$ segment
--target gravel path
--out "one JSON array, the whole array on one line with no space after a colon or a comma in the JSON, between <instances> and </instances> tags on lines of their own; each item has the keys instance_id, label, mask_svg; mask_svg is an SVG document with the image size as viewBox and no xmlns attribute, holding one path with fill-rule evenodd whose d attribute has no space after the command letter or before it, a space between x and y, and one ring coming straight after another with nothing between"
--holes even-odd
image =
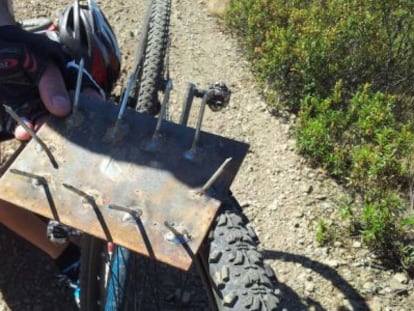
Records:
<instances>
[{"instance_id":1,"label":"gravel path","mask_svg":"<svg viewBox=\"0 0 414 311\"><path fill-rule=\"evenodd\" d=\"M359 240L347 240L328 247L320 247L315 241L315 229L319 218L332 219L339 216L335 212L346 193L321 171L310 168L296 152L293 135L295 118L279 119L269 114L237 41L224 28L211 13L211 7L218 1L173 0L173 10L171 22L172 35L170 57L170 69L174 84L170 113L173 118L177 118L187 83L192 82L202 88L218 80L224 80L233 91L231 106L224 111L216 113L207 112L204 129L219 134L247 142L251 145L250 151L233 186L233 193L243 205L261 240L265 256L276 272L283 296L281 309L292 310L414 310L414 283L402 272L388 270L377 263L374 256L362 246ZM53 280L54 267L46 257L29 245L0 228L0 249L3 255L0 259L0 310L25 311L75 310L68 293ZM137 30L143 15L145 0L99 1L117 32L124 56L124 79L132 61L133 49L139 34ZM55 16L63 1L48 2L33 0L16 2L18 17L32 17L34 12L39 16Z\"/></svg>"}]
</instances>

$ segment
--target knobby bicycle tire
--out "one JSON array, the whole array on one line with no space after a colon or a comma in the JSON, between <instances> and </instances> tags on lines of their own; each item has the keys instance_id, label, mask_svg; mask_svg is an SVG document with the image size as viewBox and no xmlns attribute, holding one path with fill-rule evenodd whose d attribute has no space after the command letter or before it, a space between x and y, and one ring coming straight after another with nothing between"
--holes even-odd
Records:
<instances>
[{"instance_id":1,"label":"knobby bicycle tire","mask_svg":"<svg viewBox=\"0 0 414 311\"><path fill-rule=\"evenodd\" d=\"M146 25L146 40L141 44L145 44L144 53L141 62L136 65L140 67L137 78L136 92L137 90L135 110L155 115L160 111L160 102L158 98L158 92L164 89L165 84L164 73L165 62L169 39L169 26L171 6L171 0L152 0L148 25Z\"/></svg>"},{"instance_id":2,"label":"knobby bicycle tire","mask_svg":"<svg viewBox=\"0 0 414 311\"><path fill-rule=\"evenodd\" d=\"M236 200L231 196L222 205L199 254L199 266L184 272L120 247L116 247L111 257L102 245L102 241L92 242L83 245L81 275L83 270L89 275L81 277L81 310L86 311L131 311L135 310L156 311L180 310L259 311L276 310L279 300L279 293L276 288L277 280L271 268L263 262L263 257L258 248L258 239ZM89 245L90 249L83 249ZM88 284L82 282L87 280Z\"/></svg>"},{"instance_id":3,"label":"knobby bicycle tire","mask_svg":"<svg viewBox=\"0 0 414 311\"><path fill-rule=\"evenodd\" d=\"M263 255L258 248L259 240L247 217L243 213L239 203L231 194L221 207L211 229L204 251L207 255L203 257L203 264L209 275L218 310L222 311L233 310L247 311L258 310L268 311L277 309L280 293L277 287L277 279L271 267L264 263Z\"/></svg>"}]
</instances>

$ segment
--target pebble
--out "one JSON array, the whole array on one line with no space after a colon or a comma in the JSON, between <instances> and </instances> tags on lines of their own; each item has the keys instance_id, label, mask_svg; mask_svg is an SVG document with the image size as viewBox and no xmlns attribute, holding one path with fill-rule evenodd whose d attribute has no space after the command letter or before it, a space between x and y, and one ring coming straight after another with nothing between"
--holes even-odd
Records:
<instances>
[{"instance_id":1,"label":"pebble","mask_svg":"<svg viewBox=\"0 0 414 311\"><path fill-rule=\"evenodd\" d=\"M359 241L355 241L352 243L352 247L355 248L361 248L362 247L362 243Z\"/></svg>"},{"instance_id":2,"label":"pebble","mask_svg":"<svg viewBox=\"0 0 414 311\"><path fill-rule=\"evenodd\" d=\"M307 194L311 194L313 190L313 186L311 185L306 185L308 186L304 186L302 189L303 192Z\"/></svg>"},{"instance_id":3,"label":"pebble","mask_svg":"<svg viewBox=\"0 0 414 311\"><path fill-rule=\"evenodd\" d=\"M276 199L267 207L272 211L276 211L278 209L279 205L279 201Z\"/></svg>"},{"instance_id":4,"label":"pebble","mask_svg":"<svg viewBox=\"0 0 414 311\"><path fill-rule=\"evenodd\" d=\"M307 293L311 293L315 291L315 285L314 283L310 281L306 281L305 284L305 292Z\"/></svg>"},{"instance_id":5,"label":"pebble","mask_svg":"<svg viewBox=\"0 0 414 311\"><path fill-rule=\"evenodd\" d=\"M385 286L385 287L378 290L378 293L382 295L386 295L392 293L392 289L389 286Z\"/></svg>"},{"instance_id":6,"label":"pebble","mask_svg":"<svg viewBox=\"0 0 414 311\"><path fill-rule=\"evenodd\" d=\"M297 218L303 218L304 217L304 213L301 211L297 211L299 212L295 213L294 217Z\"/></svg>"},{"instance_id":7,"label":"pebble","mask_svg":"<svg viewBox=\"0 0 414 311\"><path fill-rule=\"evenodd\" d=\"M325 263L330 267L333 268L337 268L340 264L341 263L337 260L333 259L329 260Z\"/></svg>"},{"instance_id":8,"label":"pebble","mask_svg":"<svg viewBox=\"0 0 414 311\"><path fill-rule=\"evenodd\" d=\"M388 284L391 290L391 292L397 293L397 294L406 290L407 290L407 286L406 284L402 284L399 280L393 277Z\"/></svg>"},{"instance_id":9,"label":"pebble","mask_svg":"<svg viewBox=\"0 0 414 311\"><path fill-rule=\"evenodd\" d=\"M365 282L362 287L364 291L364 292L369 293L374 293L376 290L376 286L373 282L367 281L369 282Z\"/></svg>"},{"instance_id":10,"label":"pebble","mask_svg":"<svg viewBox=\"0 0 414 311\"><path fill-rule=\"evenodd\" d=\"M382 304L381 300L377 297L374 297L370 303L370 307L371 311L380 311L384 310L382 308Z\"/></svg>"},{"instance_id":11,"label":"pebble","mask_svg":"<svg viewBox=\"0 0 414 311\"><path fill-rule=\"evenodd\" d=\"M393 276L393 280L398 283L403 284L408 284L409 280L408 276L404 273L397 273Z\"/></svg>"}]
</instances>

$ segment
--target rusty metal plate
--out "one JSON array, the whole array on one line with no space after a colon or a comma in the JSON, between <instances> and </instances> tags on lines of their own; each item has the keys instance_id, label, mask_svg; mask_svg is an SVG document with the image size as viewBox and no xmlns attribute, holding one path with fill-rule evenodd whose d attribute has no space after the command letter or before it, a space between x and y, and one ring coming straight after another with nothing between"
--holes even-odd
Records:
<instances>
[{"instance_id":1,"label":"rusty metal plate","mask_svg":"<svg viewBox=\"0 0 414 311\"><path fill-rule=\"evenodd\" d=\"M192 143L195 130L164 121L159 137L152 139L157 119L128 110L115 136L113 130L118 110L116 106L90 99L81 99L81 105L77 117L64 120L51 117L37 134L52 153L53 162L34 140L29 143L0 180L0 198L41 215L51 218L100 238L108 240L186 271L191 266L192 258L202 243L220 205L220 200L227 192L248 149L246 144L208 133L202 132L199 147L191 160L185 157ZM212 188L203 195L197 192L229 156L232 160Z\"/></svg>"}]
</instances>

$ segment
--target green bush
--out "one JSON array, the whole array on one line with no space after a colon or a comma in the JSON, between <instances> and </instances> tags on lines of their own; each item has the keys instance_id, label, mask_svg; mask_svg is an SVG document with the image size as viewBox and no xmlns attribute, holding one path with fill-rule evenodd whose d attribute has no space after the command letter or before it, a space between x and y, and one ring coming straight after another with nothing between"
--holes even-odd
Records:
<instances>
[{"instance_id":1,"label":"green bush","mask_svg":"<svg viewBox=\"0 0 414 311\"><path fill-rule=\"evenodd\" d=\"M390 1L329 0L325 1L243 0L232 0L226 18L231 28L242 37L254 68L262 81L266 82L272 90L276 91L286 108L292 111L298 111L300 101L303 97L311 94L323 97L328 96L337 81L342 80L346 92L353 93L361 84L370 83L374 89L400 94L405 93L414 94L414 59L412 51L414 44L414 2L410 0ZM275 100L274 105L280 104Z\"/></svg>"},{"instance_id":2,"label":"green bush","mask_svg":"<svg viewBox=\"0 0 414 311\"><path fill-rule=\"evenodd\" d=\"M395 116L394 111L398 105L395 97L374 91L366 84L361 90L356 92L350 100L344 101L342 91L342 84L338 82L333 95L321 100L314 96L307 96L302 102L302 108L297 129L297 142L299 151L309 156L313 162L323 166L331 173L344 181L353 188L364 191L374 186L379 186L383 188L398 186L403 178L407 178L407 169L402 160L411 154L414 140L408 124L401 123Z\"/></svg>"},{"instance_id":3,"label":"green bush","mask_svg":"<svg viewBox=\"0 0 414 311\"><path fill-rule=\"evenodd\" d=\"M414 271L414 218L407 208L407 185L414 183L414 174L410 168L410 159L414 159L414 49L414 0L387 1L383 0L366 1L352 0L290 0L231 0L226 16L227 23L242 39L246 52L259 79L267 89L267 99L273 108L299 113L297 128L297 143L299 151L308 157L313 164L321 166L347 186L353 196L357 193L362 200L360 206L347 206L346 211L352 218L352 233L357 229L366 243L378 252ZM330 226L322 219L318 225L316 236L319 243L326 243L331 239Z\"/></svg>"},{"instance_id":4,"label":"green bush","mask_svg":"<svg viewBox=\"0 0 414 311\"><path fill-rule=\"evenodd\" d=\"M343 182L353 191L358 192L362 198L363 202L360 212L353 213L363 238L368 244L386 256L396 257L403 256L401 249L414 242L408 239L414 236L414 227L403 226L405 219L404 212L406 203L401 191L401 186L410 178L405 159L413 153L414 135L407 124L401 122L395 117L396 98L379 92L374 92L367 84L355 93L353 97L344 102L342 91L342 84L338 82L333 95L321 100L313 96L308 96L304 99L297 129L297 142L299 151L308 156L314 164L321 165Z\"/></svg>"}]
</instances>

